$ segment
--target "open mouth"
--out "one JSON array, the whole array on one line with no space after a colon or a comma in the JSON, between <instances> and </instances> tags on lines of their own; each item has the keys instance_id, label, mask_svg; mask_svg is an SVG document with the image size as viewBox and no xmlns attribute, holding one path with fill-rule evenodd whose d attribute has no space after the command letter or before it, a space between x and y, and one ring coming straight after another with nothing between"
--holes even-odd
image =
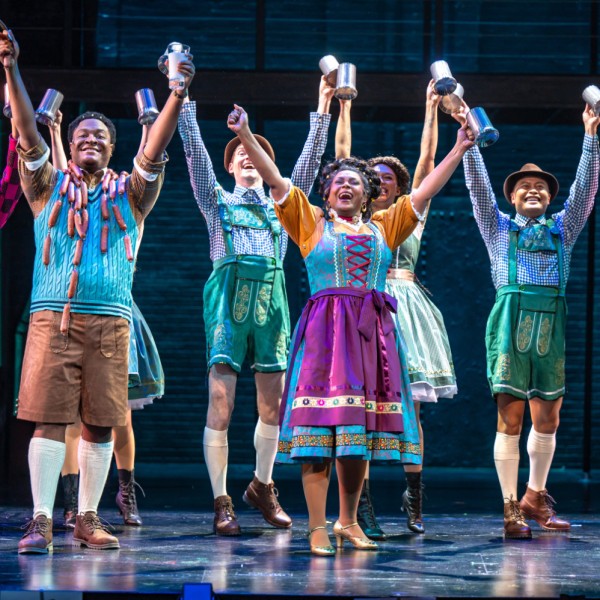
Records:
<instances>
[{"instance_id":1,"label":"open mouth","mask_svg":"<svg viewBox=\"0 0 600 600\"><path fill-rule=\"evenodd\" d=\"M352 200L353 196L351 192L347 191L343 191L338 194L338 199L343 200Z\"/></svg>"}]
</instances>

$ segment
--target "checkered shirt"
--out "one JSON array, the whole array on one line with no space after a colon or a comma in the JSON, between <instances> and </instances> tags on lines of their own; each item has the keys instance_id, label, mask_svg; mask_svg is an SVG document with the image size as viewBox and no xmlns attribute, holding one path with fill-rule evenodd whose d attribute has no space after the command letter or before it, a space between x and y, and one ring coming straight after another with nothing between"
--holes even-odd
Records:
<instances>
[{"instance_id":1,"label":"checkered shirt","mask_svg":"<svg viewBox=\"0 0 600 600\"><path fill-rule=\"evenodd\" d=\"M466 152L463 161L466 183L469 190L476 221L488 251L491 263L491 275L496 289L509 283L508 270L509 231L511 216L500 211L481 155L478 148L475 146ZM594 206L594 200L598 187L599 165L598 137L585 135L582 153L574 182L563 210L551 216L559 232L563 251L564 286L568 280L572 250L575 242ZM559 287L558 257L556 253L548 251L531 252L517 249L517 283ZM520 228L530 225L530 218L517 214L514 220ZM542 224L546 222L546 217L542 216L536 220Z\"/></svg>"},{"instance_id":2,"label":"checkered shirt","mask_svg":"<svg viewBox=\"0 0 600 600\"><path fill-rule=\"evenodd\" d=\"M9 144L7 158L7 162L0 183L0 229L4 226L13 212L22 193L18 170L18 156L16 150L17 142L11 135L9 138Z\"/></svg>"},{"instance_id":3,"label":"checkered shirt","mask_svg":"<svg viewBox=\"0 0 600 600\"><path fill-rule=\"evenodd\" d=\"M196 116L196 102L190 102L183 105L179 118L179 132L182 139L192 187L197 204L207 223L210 243L210 255L212 262L226 256L223 234L218 208L216 190L218 186L212 164L202 139ZM327 136L331 115L327 114L310 113L310 131L302 152L294 168L291 178L292 182L308 196L318 172L327 141ZM269 230L259 230L234 226L232 232L234 254L269 256L274 256L273 236ZM236 184L233 193L223 190L223 200L229 205L253 203L265 206L272 205L272 200L266 196L263 187L247 188ZM280 243L281 259L285 256L288 240L287 234L282 230Z\"/></svg>"}]
</instances>

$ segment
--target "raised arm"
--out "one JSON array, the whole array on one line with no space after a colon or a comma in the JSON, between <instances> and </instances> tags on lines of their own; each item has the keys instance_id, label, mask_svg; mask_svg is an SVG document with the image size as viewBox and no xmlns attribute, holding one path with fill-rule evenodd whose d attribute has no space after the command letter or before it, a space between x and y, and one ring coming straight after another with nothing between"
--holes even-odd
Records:
<instances>
[{"instance_id":1,"label":"raised arm","mask_svg":"<svg viewBox=\"0 0 600 600\"><path fill-rule=\"evenodd\" d=\"M438 141L438 106L442 97L435 93L434 80L431 80L428 85L426 95L426 104L425 117L421 140L419 159L415 171L413 179L413 187L418 188L425 177L432 172L435 166L434 162Z\"/></svg>"},{"instance_id":2,"label":"raised arm","mask_svg":"<svg viewBox=\"0 0 600 600\"><path fill-rule=\"evenodd\" d=\"M191 60L182 60L178 66L178 71L184 75L184 89L171 92L165 105L148 133L148 140L145 146L144 151L145 156L151 161L156 162L162 160L165 151L176 129L179 115L184 98L188 95L188 90L195 73L195 69Z\"/></svg>"},{"instance_id":3,"label":"raised arm","mask_svg":"<svg viewBox=\"0 0 600 600\"><path fill-rule=\"evenodd\" d=\"M51 139L51 148L52 164L56 169L63 170L67 168L67 159L64 148L61 135L61 125L63 116L61 111L58 110L54 123L48 126Z\"/></svg>"},{"instance_id":4,"label":"raised arm","mask_svg":"<svg viewBox=\"0 0 600 600\"><path fill-rule=\"evenodd\" d=\"M229 114L227 122L229 129L237 135L253 164L265 183L269 186L273 199L277 202L281 200L289 190L289 184L281 175L278 168L256 140L249 127L248 116L243 108L234 104L234 110Z\"/></svg>"},{"instance_id":5,"label":"raised arm","mask_svg":"<svg viewBox=\"0 0 600 600\"><path fill-rule=\"evenodd\" d=\"M21 77L18 65L19 46L11 31L0 31L0 52L9 92L12 116L20 137L19 141L22 148L27 151L38 145L40 139L36 123L34 109Z\"/></svg>"},{"instance_id":6,"label":"raised arm","mask_svg":"<svg viewBox=\"0 0 600 600\"><path fill-rule=\"evenodd\" d=\"M18 159L16 150L18 134L14 121L11 120L11 135L9 138L7 158L0 183L0 228L2 228L8 220L15 208L22 193L17 165Z\"/></svg>"},{"instance_id":7,"label":"raised arm","mask_svg":"<svg viewBox=\"0 0 600 600\"><path fill-rule=\"evenodd\" d=\"M598 187L598 181L600 164L597 133L600 117L596 116L592 108L587 103L582 115L585 133L582 152L575 179L570 189L569 197L565 203L563 211L556 216L563 224L564 240L567 245L574 244L594 206L594 202Z\"/></svg>"},{"instance_id":8,"label":"raised arm","mask_svg":"<svg viewBox=\"0 0 600 600\"><path fill-rule=\"evenodd\" d=\"M328 85L325 77L321 77L317 112L310 115L310 130L302 152L295 165L291 177L292 182L308 196L316 179L322 158L327 142L327 136L331 117L329 113L331 100L335 90Z\"/></svg>"},{"instance_id":9,"label":"raised arm","mask_svg":"<svg viewBox=\"0 0 600 600\"><path fill-rule=\"evenodd\" d=\"M463 156L468 149L473 146L473 134L464 124L458 131L455 145L442 161L438 164L430 174L425 177L418 188L412 190L411 196L413 205L418 214L423 214L428 205L428 201L440 191L450 178L461 161Z\"/></svg>"},{"instance_id":10,"label":"raised arm","mask_svg":"<svg viewBox=\"0 0 600 600\"><path fill-rule=\"evenodd\" d=\"M335 156L337 160L347 158L351 156L351 145L352 141L351 130L351 110L352 100L340 100L340 111L336 127L335 142Z\"/></svg>"}]
</instances>

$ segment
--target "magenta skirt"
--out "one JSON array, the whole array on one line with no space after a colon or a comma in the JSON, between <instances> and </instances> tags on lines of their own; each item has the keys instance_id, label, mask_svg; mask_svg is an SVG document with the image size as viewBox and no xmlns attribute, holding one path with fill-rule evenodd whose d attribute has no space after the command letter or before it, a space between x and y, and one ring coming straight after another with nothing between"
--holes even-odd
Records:
<instances>
[{"instance_id":1,"label":"magenta skirt","mask_svg":"<svg viewBox=\"0 0 600 600\"><path fill-rule=\"evenodd\" d=\"M401 368L395 335L395 326L391 313L396 311L396 299L383 292L358 288L327 288L313 295L305 307L295 333L288 373L298 374L287 378L281 408L280 421L283 422L287 409L289 419L287 427L353 425L363 426L367 432L403 432L402 397L408 392ZM300 367L295 363L301 361Z\"/></svg>"}]
</instances>

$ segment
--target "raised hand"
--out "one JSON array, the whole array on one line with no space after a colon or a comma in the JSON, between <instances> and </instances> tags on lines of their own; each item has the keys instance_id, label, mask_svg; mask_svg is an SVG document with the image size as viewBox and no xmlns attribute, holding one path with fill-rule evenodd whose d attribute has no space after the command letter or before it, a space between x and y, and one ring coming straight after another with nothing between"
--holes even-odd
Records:
<instances>
[{"instance_id":1,"label":"raised hand","mask_svg":"<svg viewBox=\"0 0 600 600\"><path fill-rule=\"evenodd\" d=\"M248 116L245 110L241 107L235 104L234 105L234 110L231 111L227 119L227 125L230 130L238 136L241 132L245 130L249 130Z\"/></svg>"},{"instance_id":2,"label":"raised hand","mask_svg":"<svg viewBox=\"0 0 600 600\"><path fill-rule=\"evenodd\" d=\"M596 115L592 107L587 103L582 114L583 121L585 130L586 133L593 136L597 134L598 126L600 122L600 116Z\"/></svg>"},{"instance_id":3,"label":"raised hand","mask_svg":"<svg viewBox=\"0 0 600 600\"><path fill-rule=\"evenodd\" d=\"M195 66L191 59L187 59L180 62L177 69L179 73L183 74L185 78L185 89L188 89L192 81L195 74Z\"/></svg>"},{"instance_id":4,"label":"raised hand","mask_svg":"<svg viewBox=\"0 0 600 600\"><path fill-rule=\"evenodd\" d=\"M441 100L441 96L435 92L435 86L434 88L435 80L431 79L427 87L426 96L426 102L436 108L439 104Z\"/></svg>"},{"instance_id":5,"label":"raised hand","mask_svg":"<svg viewBox=\"0 0 600 600\"><path fill-rule=\"evenodd\" d=\"M4 30L0 32L0 58L5 69L15 66L17 62L19 54L19 46L14 36L10 30Z\"/></svg>"}]
</instances>

